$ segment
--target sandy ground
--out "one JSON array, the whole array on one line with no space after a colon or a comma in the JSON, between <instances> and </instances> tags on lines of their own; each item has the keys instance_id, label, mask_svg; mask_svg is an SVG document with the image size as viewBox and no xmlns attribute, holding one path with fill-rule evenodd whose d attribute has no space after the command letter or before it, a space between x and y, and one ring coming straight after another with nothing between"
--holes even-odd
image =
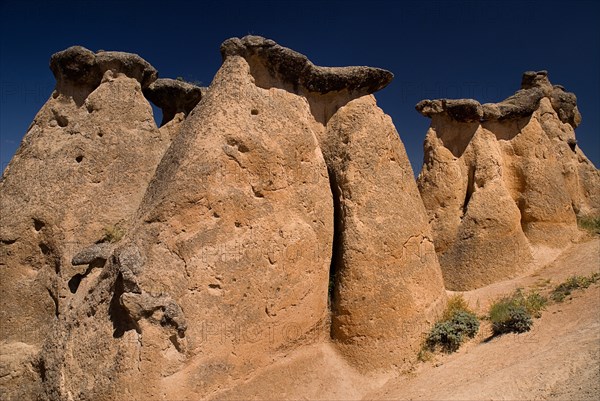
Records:
<instances>
[{"instance_id":1,"label":"sandy ground","mask_svg":"<svg viewBox=\"0 0 600 401\"><path fill-rule=\"evenodd\" d=\"M418 363L409 372L387 372L365 376L353 369L337 352L333 344L323 343L294 351L232 390L215 394L214 399L261 400L315 399L326 400L488 400L600 400L600 282L586 289L574 292L571 298L562 303L550 305L535 322L532 331L520 335L512 334L491 338L489 325L484 322L477 337L466 344L456 353L449 355L436 355L431 361ZM520 287L537 289L544 294L571 275L587 275L600 270L600 239L596 238L571 245L560 254L550 251L539 258L545 262L525 276L499 283L463 294L468 301L483 314L491 301Z\"/></svg>"}]
</instances>

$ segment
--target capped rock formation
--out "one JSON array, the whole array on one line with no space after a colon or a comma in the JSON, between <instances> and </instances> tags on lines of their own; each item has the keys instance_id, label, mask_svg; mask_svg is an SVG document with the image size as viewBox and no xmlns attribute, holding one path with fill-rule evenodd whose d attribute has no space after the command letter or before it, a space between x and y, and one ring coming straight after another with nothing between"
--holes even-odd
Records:
<instances>
[{"instance_id":1,"label":"capped rock formation","mask_svg":"<svg viewBox=\"0 0 600 401\"><path fill-rule=\"evenodd\" d=\"M161 126L163 126L175 118L180 113L184 113L180 118L185 118L198 103L201 100L203 88L197 86L186 82L177 80L160 78L155 81L144 90L144 95L162 110L163 116Z\"/></svg>"},{"instance_id":2,"label":"capped rock formation","mask_svg":"<svg viewBox=\"0 0 600 401\"><path fill-rule=\"evenodd\" d=\"M52 56L50 66L56 80L56 89L35 117L14 157L3 174L0 184L0 291L0 351L3 356L0 362L0 385L3 399L33 399L36 392L44 392L40 387L46 369L40 352L48 334L60 326L77 295L88 291L90 283L97 277L110 253L100 254L83 265L72 259L79 250L92 244L102 250L125 234L130 219L135 213L159 162L170 143L169 133L156 127L151 107L141 91L156 79L157 71L138 55L118 52L94 53L82 47L72 47ZM96 348L94 354L105 348Z\"/></svg>"},{"instance_id":3,"label":"capped rock formation","mask_svg":"<svg viewBox=\"0 0 600 401\"><path fill-rule=\"evenodd\" d=\"M138 56L112 52L94 53L76 46L52 56L51 67L57 78L57 91L40 112L0 184L3 204L13 213L2 217L3 283L9 296L2 306L8 325L2 328L4 399L195 399L214 397L244 382L258 370L304 345L331 341L353 365L364 371L402 366L415 358L423 336L445 303L445 293L428 221L406 154L390 118L379 109L371 93L386 86L393 77L389 71L368 67L317 67L300 54L257 36L225 40L221 48L223 63L207 91L172 80L156 79L157 72ZM163 124L158 130L143 94L163 109ZM40 330L21 331L23 322Z\"/></svg>"},{"instance_id":4,"label":"capped rock formation","mask_svg":"<svg viewBox=\"0 0 600 401\"><path fill-rule=\"evenodd\" d=\"M425 155L424 166L417 180L423 200L433 224L434 239L447 288L454 290L472 289L513 276L525 270L539 246L560 248L577 236L576 215L595 215L600 213L600 174L577 145L574 130L581 121L574 94L565 91L563 87L550 84L545 71L524 73L520 90L502 102L482 105L473 99L452 99L425 100L416 105L417 111L433 120L424 144Z\"/></svg>"}]
</instances>

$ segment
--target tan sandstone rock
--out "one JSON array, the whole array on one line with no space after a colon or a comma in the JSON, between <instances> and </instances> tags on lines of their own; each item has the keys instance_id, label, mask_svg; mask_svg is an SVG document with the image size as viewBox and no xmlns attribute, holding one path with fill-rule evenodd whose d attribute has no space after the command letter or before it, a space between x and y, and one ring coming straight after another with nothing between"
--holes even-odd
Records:
<instances>
[{"instance_id":1,"label":"tan sandstone rock","mask_svg":"<svg viewBox=\"0 0 600 401\"><path fill-rule=\"evenodd\" d=\"M0 186L0 293L0 335L1 341L0 384L2 388L2 399L33 399L32 393L36 390L35 380L26 379L34 373L37 379L44 375L45 368L38 354L47 334L69 308L74 289L81 284L85 288L86 275L100 266L96 262L87 268L70 264L76 250L97 242L106 241L110 235L116 236L136 210L159 161L170 142L168 136L157 129L149 103L142 94L142 87L156 78L156 71L137 55L113 52L96 54L80 47L73 47L52 56L51 67L57 81L55 91L36 116L16 154L4 173ZM21 376L3 373L15 365L27 373ZM17 347L26 351L13 352Z\"/></svg>"},{"instance_id":2,"label":"tan sandstone rock","mask_svg":"<svg viewBox=\"0 0 600 401\"><path fill-rule=\"evenodd\" d=\"M341 107L329 121L321 143L329 167L337 213L335 254L332 264L335 269L337 283L333 301L332 338L336 340L342 352L363 370L396 366L412 360L420 348L422 337L444 305L445 293L426 213L413 178L413 172L402 144L391 120L376 104L373 96L363 96Z\"/></svg>"},{"instance_id":3,"label":"tan sandstone rock","mask_svg":"<svg viewBox=\"0 0 600 401\"><path fill-rule=\"evenodd\" d=\"M425 141L425 161L418 179L420 192L433 224L434 239L447 288L455 290L473 289L524 272L539 246L561 248L577 235L576 215L600 214L600 173L576 145L574 130L581 120L574 95L565 91L563 87L550 85L545 71L523 74L522 89L501 103L481 105L472 99L421 101L416 110L433 119Z\"/></svg>"},{"instance_id":4,"label":"tan sandstone rock","mask_svg":"<svg viewBox=\"0 0 600 401\"><path fill-rule=\"evenodd\" d=\"M427 217L403 146L389 116L379 109L371 93L385 87L393 77L388 71L367 67L317 67L300 54L259 36L227 39L221 47L223 64L207 91L175 80L157 80L157 72L139 56L115 52L94 53L76 46L52 56L51 67L57 79L57 91L40 112L0 184L3 210L1 240L4 299L0 373L5 399L147 400L212 398L245 382L260 370L305 345L332 342L354 366L363 371L399 367L415 358L421 340L446 300ZM144 95L163 110L163 123L158 130Z\"/></svg>"},{"instance_id":5,"label":"tan sandstone rock","mask_svg":"<svg viewBox=\"0 0 600 401\"><path fill-rule=\"evenodd\" d=\"M184 398L197 399L248 376L258 367L269 363L277 352L312 340L326 332L328 274L333 233L333 213L326 169L311 122L310 109L305 99L280 89L266 89L256 86L247 62L239 55L226 58L206 95L186 121L160 165L138 213L137 222L100 276L91 295L82 298L67 319L70 323L63 328L72 334L63 344L67 351L48 349L52 364L50 375L67 378L63 386L55 386L50 393L57 397L71 394L99 399L113 399L122 393L136 399ZM106 354L91 356L86 350L108 347ZM86 373L86 366L93 366L100 381ZM112 311L97 305L114 304ZM61 359L62 354L78 356ZM93 311L95 319L86 318Z\"/></svg>"}]
</instances>

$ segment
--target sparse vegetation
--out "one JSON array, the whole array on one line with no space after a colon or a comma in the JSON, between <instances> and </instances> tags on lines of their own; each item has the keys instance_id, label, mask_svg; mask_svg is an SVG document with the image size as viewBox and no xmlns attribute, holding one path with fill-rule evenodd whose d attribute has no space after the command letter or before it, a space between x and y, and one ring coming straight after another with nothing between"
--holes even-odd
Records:
<instances>
[{"instance_id":1,"label":"sparse vegetation","mask_svg":"<svg viewBox=\"0 0 600 401\"><path fill-rule=\"evenodd\" d=\"M121 240L125 234L125 229L118 225L112 225L104 227L104 234L101 242L115 243Z\"/></svg>"},{"instance_id":2,"label":"sparse vegetation","mask_svg":"<svg viewBox=\"0 0 600 401\"><path fill-rule=\"evenodd\" d=\"M579 227L595 235L600 235L600 216L577 216L577 222Z\"/></svg>"},{"instance_id":3,"label":"sparse vegetation","mask_svg":"<svg viewBox=\"0 0 600 401\"><path fill-rule=\"evenodd\" d=\"M552 292L550 296L553 301L558 302L563 302L565 298L571 295L572 291L577 289L584 288L588 288L592 284L597 282L600 278L600 273L595 272L588 277L584 276L573 276L569 277L566 281L558 285Z\"/></svg>"},{"instance_id":4,"label":"sparse vegetation","mask_svg":"<svg viewBox=\"0 0 600 401\"><path fill-rule=\"evenodd\" d=\"M449 298L443 315L442 316L442 320L451 320L454 315L458 312L464 312L474 314L474 312L469 308L468 304L462 295L454 295Z\"/></svg>"},{"instance_id":5,"label":"sparse vegetation","mask_svg":"<svg viewBox=\"0 0 600 401\"><path fill-rule=\"evenodd\" d=\"M496 335L513 332L516 333L522 333L530 330L533 323L533 318L540 318L541 312L547 304L547 299L536 291L532 291L525 295L523 290L519 288L511 295L502 297L492 304L489 313L489 320L491 321L493 333Z\"/></svg>"},{"instance_id":6,"label":"sparse vegetation","mask_svg":"<svg viewBox=\"0 0 600 401\"><path fill-rule=\"evenodd\" d=\"M449 353L455 352L467 338L473 338L477 333L479 329L479 321L477 317L469 308L467 303L461 295L455 295L449 299L447 306L441 320L436 323L431 330L419 355L419 359L423 361L428 360L430 352L440 349L444 352Z\"/></svg>"}]
</instances>

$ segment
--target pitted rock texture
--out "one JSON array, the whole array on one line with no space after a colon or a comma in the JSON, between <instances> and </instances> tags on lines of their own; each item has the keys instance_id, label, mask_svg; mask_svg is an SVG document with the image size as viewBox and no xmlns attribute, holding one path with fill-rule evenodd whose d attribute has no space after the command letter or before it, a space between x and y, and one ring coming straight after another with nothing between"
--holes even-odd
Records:
<instances>
[{"instance_id":1,"label":"pitted rock texture","mask_svg":"<svg viewBox=\"0 0 600 401\"><path fill-rule=\"evenodd\" d=\"M421 114L433 118L426 137L424 166L418 178L420 192L433 224L434 242L439 256L447 288L454 290L468 290L514 276L526 270L536 251L536 246L563 247L577 235L576 215L596 215L600 213L600 173L576 145L574 129L581 120L574 95L549 82L546 71L524 73L521 88L515 95L499 103L482 105L471 99L422 101L416 107Z\"/></svg>"},{"instance_id":2,"label":"pitted rock texture","mask_svg":"<svg viewBox=\"0 0 600 401\"><path fill-rule=\"evenodd\" d=\"M168 136L157 129L150 105L142 94L141 84L129 71L140 71L138 78L155 74L155 70L138 56L111 52L98 57L82 48L71 48L52 57L52 65L58 80L56 90L37 114L16 154L5 171L0 184L0 271L2 277L0 284L0 335L2 352L19 344L31 351L13 354L26 359L18 363L38 365L26 369L40 370L38 354L47 335L68 309L74 292L86 291L90 280L106 260L108 252L101 252L107 243L97 244L93 253L75 255L79 251L93 243L105 241L106 230L114 230L132 217L159 162L170 141ZM3 399L32 399L36 387L2 375ZM82 102L62 85L61 79L70 79L75 91L93 80L95 86Z\"/></svg>"},{"instance_id":3,"label":"pitted rock texture","mask_svg":"<svg viewBox=\"0 0 600 401\"><path fill-rule=\"evenodd\" d=\"M314 66L306 57L258 36L227 40L222 47L224 63L199 103L187 102L187 90L163 81L149 82L135 57L118 58L96 83L103 56L77 48L55 57L59 80L55 99L41 121L53 120L52 139L63 138L66 154L75 156L69 171L36 168L35 172L51 190L32 185L26 199L35 199L36 191L49 194L40 200L49 214L25 213L23 228L2 231L2 241L8 255L23 238L30 247L23 259L38 249L43 271L29 291L46 303L17 299L15 290L5 311L22 310L30 326L42 327L31 340L14 325L1 336L8 341L7 354L23 354L6 369L28 362L30 374L7 375L8 399L28 398L113 400L121 398L145 400L209 398L234 387L285 354L305 345L333 341L353 365L364 371L395 368L415 360L423 331L428 329L445 303L445 294L425 210L418 194L406 153L389 117L378 108L371 93L386 86L393 76L387 71L365 67L326 68ZM22 154L36 150L30 135L8 169L0 190L19 189L15 181L32 169L19 163L61 162L40 154L26 159ZM174 117L157 130L142 90L165 109L171 107ZM22 277L33 276L27 261L8 260L7 269L22 276L9 276L9 283L29 283ZM106 140L114 148L97 148L99 154L118 159L111 165L75 138ZM82 177L75 173L89 160L96 161ZM7 218L7 227L20 223L17 212ZM124 93L132 96L127 105L117 102ZM112 85L128 85L117 94ZM36 384L19 388L32 378ZM131 135L114 136L112 130ZM64 240L73 241L65 251ZM130 150L129 139L138 147ZM330 278L334 295L330 300Z\"/></svg>"}]
</instances>

